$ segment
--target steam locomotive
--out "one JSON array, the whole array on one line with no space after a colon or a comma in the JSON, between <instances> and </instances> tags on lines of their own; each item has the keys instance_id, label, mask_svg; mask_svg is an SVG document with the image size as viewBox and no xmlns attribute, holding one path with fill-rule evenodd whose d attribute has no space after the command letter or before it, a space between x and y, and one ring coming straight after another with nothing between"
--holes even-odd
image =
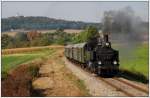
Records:
<instances>
[{"instance_id":1,"label":"steam locomotive","mask_svg":"<svg viewBox=\"0 0 150 98\"><path fill-rule=\"evenodd\" d=\"M69 45L65 46L65 54L66 58L73 62L80 64L80 65L82 68L86 68L90 70L92 72L98 75L105 76L113 76L117 74L118 73L119 65L119 53L118 51L111 48L111 43L108 38L108 34L104 34L101 36L94 37L88 40L87 42L78 44Z\"/></svg>"}]
</instances>

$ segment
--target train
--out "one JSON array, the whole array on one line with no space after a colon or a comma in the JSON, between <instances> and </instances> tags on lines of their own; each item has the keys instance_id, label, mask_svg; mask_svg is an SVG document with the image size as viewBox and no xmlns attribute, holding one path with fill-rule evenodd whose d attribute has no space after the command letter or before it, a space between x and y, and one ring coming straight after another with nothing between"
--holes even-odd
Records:
<instances>
[{"instance_id":1,"label":"train","mask_svg":"<svg viewBox=\"0 0 150 98\"><path fill-rule=\"evenodd\" d=\"M73 44L67 45L65 46L65 50L64 52L67 59L72 62L79 64L82 67L80 68L85 68L94 73L100 76L113 76L117 75L117 74L119 70L119 51L112 48L111 45L111 41L110 43L108 34L102 34L102 36L97 36L91 39L90 39L86 42L77 44Z\"/></svg>"}]
</instances>

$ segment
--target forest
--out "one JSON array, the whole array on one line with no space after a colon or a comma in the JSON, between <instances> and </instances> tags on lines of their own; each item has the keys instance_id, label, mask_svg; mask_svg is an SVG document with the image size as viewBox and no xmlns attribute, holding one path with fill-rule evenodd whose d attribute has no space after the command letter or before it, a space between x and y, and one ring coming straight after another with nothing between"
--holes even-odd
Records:
<instances>
[{"instance_id":1,"label":"forest","mask_svg":"<svg viewBox=\"0 0 150 98\"><path fill-rule=\"evenodd\" d=\"M37 16L37 17L30 16L26 17L22 16L16 16L18 17L14 17L2 18L1 23L2 21L2 25L1 28L2 32L7 31L14 29L19 29L32 30L34 29L39 30L43 29L41 30L50 29L56 29L60 28L65 29L83 29L88 26L90 25L95 26L100 29L101 29L101 25L103 24L95 23L90 23L78 21L70 21L59 19L50 18L46 17L41 17Z\"/></svg>"}]
</instances>

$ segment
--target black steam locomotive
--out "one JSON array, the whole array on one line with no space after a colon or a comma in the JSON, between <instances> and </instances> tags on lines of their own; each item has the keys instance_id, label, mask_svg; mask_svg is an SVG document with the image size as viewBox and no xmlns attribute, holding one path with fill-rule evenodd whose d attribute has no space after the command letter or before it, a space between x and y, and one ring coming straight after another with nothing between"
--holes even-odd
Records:
<instances>
[{"instance_id":1,"label":"black steam locomotive","mask_svg":"<svg viewBox=\"0 0 150 98\"><path fill-rule=\"evenodd\" d=\"M102 76L113 76L117 74L119 66L119 53L118 51L111 48L111 43L108 39L108 34L105 34L105 35L92 38L87 41L88 42L77 44L71 45L67 45L65 48L65 55L68 59L72 61L80 64L82 68L87 68L92 72Z\"/></svg>"}]
</instances>

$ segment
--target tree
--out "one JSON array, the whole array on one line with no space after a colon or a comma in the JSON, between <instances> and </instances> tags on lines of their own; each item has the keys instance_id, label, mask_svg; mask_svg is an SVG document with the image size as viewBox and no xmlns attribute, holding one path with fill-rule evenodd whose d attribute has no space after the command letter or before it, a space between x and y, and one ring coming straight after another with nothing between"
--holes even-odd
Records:
<instances>
[{"instance_id":1,"label":"tree","mask_svg":"<svg viewBox=\"0 0 150 98\"><path fill-rule=\"evenodd\" d=\"M23 32L19 32L15 35L15 39L19 41L28 41L27 34Z\"/></svg>"},{"instance_id":2,"label":"tree","mask_svg":"<svg viewBox=\"0 0 150 98\"><path fill-rule=\"evenodd\" d=\"M42 34L40 33L35 30L34 31L28 32L27 35L28 40L31 41L36 38L40 36Z\"/></svg>"},{"instance_id":3,"label":"tree","mask_svg":"<svg viewBox=\"0 0 150 98\"><path fill-rule=\"evenodd\" d=\"M99 35L98 30L96 27L92 26L88 26L87 28L86 26L86 29L77 35L75 35L73 39L74 41L72 42L77 43L86 42L91 39L98 36Z\"/></svg>"},{"instance_id":4,"label":"tree","mask_svg":"<svg viewBox=\"0 0 150 98\"><path fill-rule=\"evenodd\" d=\"M89 28L88 26L86 30L87 30L86 38L87 36L86 40L88 40L94 37L98 36L99 32L98 34L98 29L97 28L93 26L89 26Z\"/></svg>"},{"instance_id":5,"label":"tree","mask_svg":"<svg viewBox=\"0 0 150 98\"><path fill-rule=\"evenodd\" d=\"M13 42L13 38L10 36L6 34L2 34L2 40L1 38L2 43L1 41L2 50L3 49L7 48L8 45Z\"/></svg>"},{"instance_id":6,"label":"tree","mask_svg":"<svg viewBox=\"0 0 150 98\"><path fill-rule=\"evenodd\" d=\"M59 28L55 31L59 33L61 32L64 32L64 29L63 28Z\"/></svg>"}]
</instances>

